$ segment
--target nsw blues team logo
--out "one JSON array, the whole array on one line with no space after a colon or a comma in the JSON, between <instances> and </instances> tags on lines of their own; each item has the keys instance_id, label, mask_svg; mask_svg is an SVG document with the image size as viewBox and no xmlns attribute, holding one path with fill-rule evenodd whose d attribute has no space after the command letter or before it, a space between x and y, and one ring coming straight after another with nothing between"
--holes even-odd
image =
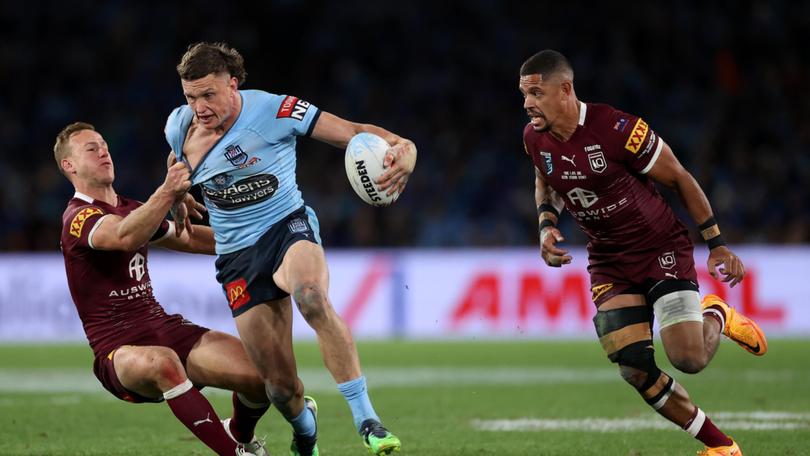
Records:
<instances>
[{"instance_id":1,"label":"nsw blues team logo","mask_svg":"<svg viewBox=\"0 0 810 456\"><path fill-rule=\"evenodd\" d=\"M543 156L546 168L546 174L550 176L553 170L553 166L551 154L550 152L541 151L539 154Z\"/></svg>"},{"instance_id":2,"label":"nsw blues team logo","mask_svg":"<svg viewBox=\"0 0 810 456\"><path fill-rule=\"evenodd\" d=\"M247 162L248 158L247 154L243 151L239 145L231 145L226 147L224 156L232 165L237 166L243 165Z\"/></svg>"}]
</instances>

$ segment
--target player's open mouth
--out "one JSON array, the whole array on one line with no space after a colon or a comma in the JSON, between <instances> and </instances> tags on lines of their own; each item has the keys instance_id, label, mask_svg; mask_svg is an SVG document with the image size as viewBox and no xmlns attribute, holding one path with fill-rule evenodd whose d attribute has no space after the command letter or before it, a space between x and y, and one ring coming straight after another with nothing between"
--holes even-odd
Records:
<instances>
[{"instance_id":1,"label":"player's open mouth","mask_svg":"<svg viewBox=\"0 0 810 456\"><path fill-rule=\"evenodd\" d=\"M213 118L213 115L203 115L205 116L198 115L197 118L202 122L206 122Z\"/></svg>"},{"instance_id":2,"label":"player's open mouth","mask_svg":"<svg viewBox=\"0 0 810 456\"><path fill-rule=\"evenodd\" d=\"M540 126L540 125L545 123L545 119L543 116L533 115L529 114L530 122L531 122L533 126Z\"/></svg>"}]
</instances>

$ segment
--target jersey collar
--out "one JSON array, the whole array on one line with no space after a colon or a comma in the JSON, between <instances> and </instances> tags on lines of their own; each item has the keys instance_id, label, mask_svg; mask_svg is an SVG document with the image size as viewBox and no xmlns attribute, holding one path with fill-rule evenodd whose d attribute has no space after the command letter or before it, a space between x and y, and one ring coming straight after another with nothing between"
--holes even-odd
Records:
<instances>
[{"instance_id":1,"label":"jersey collar","mask_svg":"<svg viewBox=\"0 0 810 456\"><path fill-rule=\"evenodd\" d=\"M578 125L583 126L584 126L585 120L586 118L587 106L584 102L580 101L580 107L579 120Z\"/></svg>"},{"instance_id":2,"label":"jersey collar","mask_svg":"<svg viewBox=\"0 0 810 456\"><path fill-rule=\"evenodd\" d=\"M77 190L74 194L74 198L77 198L91 204L94 202L94 199L91 197L78 191Z\"/></svg>"}]
</instances>

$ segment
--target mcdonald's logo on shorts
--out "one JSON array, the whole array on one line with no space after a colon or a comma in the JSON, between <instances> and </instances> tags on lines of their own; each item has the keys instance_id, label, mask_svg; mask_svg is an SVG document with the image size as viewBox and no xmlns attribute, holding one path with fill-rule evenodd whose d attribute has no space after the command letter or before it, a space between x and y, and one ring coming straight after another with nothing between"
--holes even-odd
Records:
<instances>
[{"instance_id":1,"label":"mcdonald's logo on shorts","mask_svg":"<svg viewBox=\"0 0 810 456\"><path fill-rule=\"evenodd\" d=\"M236 310L250 301L250 296L247 290L247 284L245 278L241 278L225 284L225 289L229 304L229 305L232 310Z\"/></svg>"}]
</instances>

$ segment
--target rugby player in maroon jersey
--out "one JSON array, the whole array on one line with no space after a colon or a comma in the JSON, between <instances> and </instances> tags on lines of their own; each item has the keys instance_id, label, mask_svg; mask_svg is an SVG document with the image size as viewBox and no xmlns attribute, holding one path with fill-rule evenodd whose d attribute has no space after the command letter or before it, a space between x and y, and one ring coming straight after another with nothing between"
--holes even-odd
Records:
<instances>
[{"instance_id":1,"label":"rugby player in maroon jersey","mask_svg":"<svg viewBox=\"0 0 810 456\"><path fill-rule=\"evenodd\" d=\"M188 224L181 234L164 217L174 203L183 204L183 196L190 186L189 171L181 162L169 168L164 182L146 202L142 203L118 195L113 188L114 168L107 144L91 124L78 122L66 126L57 137L53 152L59 169L75 187L76 192L64 213L61 243L70 291L95 358L93 370L102 385L116 397L133 403L166 401L175 416L205 444L220 455L265 455L264 442L254 437L255 426L269 406L263 382L248 359L240 340L230 335L195 325L179 315L168 315L154 298L147 265L148 243L175 250L214 254L213 234L209 227ZM221 422L211 405L197 388L212 386L233 391L233 417ZM186 210L199 216L194 205Z\"/></svg>"},{"instance_id":2,"label":"rugby player in maroon jersey","mask_svg":"<svg viewBox=\"0 0 810 456\"><path fill-rule=\"evenodd\" d=\"M725 244L706 196L691 174L682 167L667 144L641 119L603 104L583 103L577 99L573 86L574 72L569 62L561 53L547 49L529 58L521 67L519 86L530 121L524 131L524 145L534 164L542 259L550 266L558 267L572 262L568 252L556 245L565 239L556 226L561 211L565 207L589 238L587 247L593 300L598 310L593 320L601 343L611 361L619 365L622 377L636 389L651 407L707 446L700 454L742 456L737 443L720 431L690 399L685 389L655 365L651 323L657 317L664 351L675 368L692 375L704 369L716 352L721 332L756 356L767 352L767 341L757 325L712 294L700 299L689 233L654 186L654 181L675 190L710 248L707 266L712 276L736 286L746 273L742 262Z\"/></svg>"}]
</instances>

